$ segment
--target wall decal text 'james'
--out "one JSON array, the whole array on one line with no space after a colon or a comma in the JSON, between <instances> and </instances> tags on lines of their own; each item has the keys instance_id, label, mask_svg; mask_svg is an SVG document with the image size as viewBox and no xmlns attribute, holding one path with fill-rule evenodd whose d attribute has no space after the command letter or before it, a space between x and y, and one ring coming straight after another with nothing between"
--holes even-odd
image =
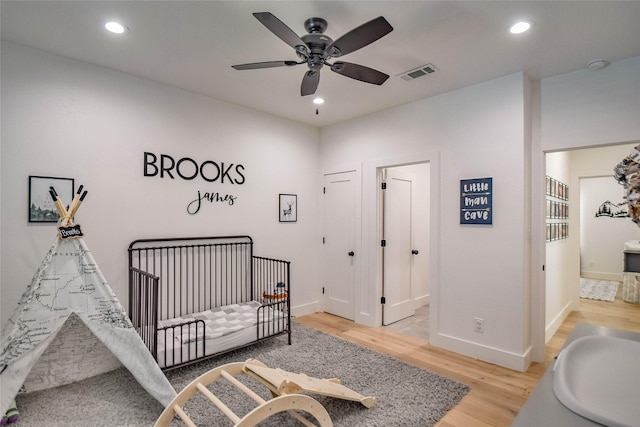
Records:
<instances>
[{"instance_id":1,"label":"wall decal text 'james'","mask_svg":"<svg viewBox=\"0 0 640 427\"><path fill-rule=\"evenodd\" d=\"M237 196L229 194L224 195L216 192L206 192L202 194L199 190L197 193L197 198L190 202L187 206L187 212L192 215L198 213L203 201L212 204L223 203L232 206L237 199Z\"/></svg>"},{"instance_id":2,"label":"wall decal text 'james'","mask_svg":"<svg viewBox=\"0 0 640 427\"><path fill-rule=\"evenodd\" d=\"M160 158L155 153L144 152L144 176L165 178L165 176L175 180L174 174L185 180L192 180L199 176L207 182L215 182L219 180L220 184L228 183L241 185L245 183L244 168L243 164L226 164L223 162L218 163L210 160L206 160L200 164L187 156L176 161L172 156L165 154L160 154Z\"/></svg>"}]
</instances>

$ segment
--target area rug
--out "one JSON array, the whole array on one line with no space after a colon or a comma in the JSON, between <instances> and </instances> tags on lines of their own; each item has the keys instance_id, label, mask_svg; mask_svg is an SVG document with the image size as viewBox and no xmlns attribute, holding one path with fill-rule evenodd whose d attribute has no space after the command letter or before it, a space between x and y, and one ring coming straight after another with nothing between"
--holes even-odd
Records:
<instances>
[{"instance_id":1,"label":"area rug","mask_svg":"<svg viewBox=\"0 0 640 427\"><path fill-rule=\"evenodd\" d=\"M344 385L365 396L374 396L378 401L370 410L357 402L312 395L327 409L335 426L355 427L432 426L462 399L470 388L466 385L302 325L293 324L293 345L287 345L285 336L267 341L236 351L215 359L167 372L167 376L177 392L204 372L222 364L255 358L270 366L319 378L340 378ZM152 426L163 409L135 380L125 368L66 386L18 396L17 401L21 417L18 427L35 426ZM185 407L195 423L200 426L232 426L231 422L200 394ZM245 396L235 396L236 390L221 381L216 383L214 392L241 417L257 405ZM302 425L285 414L264 421L260 426L291 426ZM266 400L271 397L267 389L247 376L239 377ZM171 425L184 425L174 419Z\"/></svg>"},{"instance_id":2,"label":"area rug","mask_svg":"<svg viewBox=\"0 0 640 427\"><path fill-rule=\"evenodd\" d=\"M588 279L580 278L580 298L606 301L613 302L618 290L619 282Z\"/></svg>"}]
</instances>

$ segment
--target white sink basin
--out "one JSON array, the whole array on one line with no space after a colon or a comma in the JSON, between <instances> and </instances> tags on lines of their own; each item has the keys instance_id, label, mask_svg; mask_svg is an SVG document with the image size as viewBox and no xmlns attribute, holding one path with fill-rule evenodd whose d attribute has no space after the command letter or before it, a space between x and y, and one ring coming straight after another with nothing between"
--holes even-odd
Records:
<instances>
[{"instance_id":1,"label":"white sink basin","mask_svg":"<svg viewBox=\"0 0 640 427\"><path fill-rule=\"evenodd\" d=\"M553 391L559 401L565 406L574 412L593 421L612 427L640 427L640 342L606 336L587 336L575 340L559 353L553 370Z\"/></svg>"}]
</instances>

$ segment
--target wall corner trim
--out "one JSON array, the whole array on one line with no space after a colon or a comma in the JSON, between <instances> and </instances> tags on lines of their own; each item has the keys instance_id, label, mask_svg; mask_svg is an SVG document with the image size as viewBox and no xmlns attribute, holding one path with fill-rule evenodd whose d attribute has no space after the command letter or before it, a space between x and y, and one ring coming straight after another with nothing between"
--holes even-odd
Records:
<instances>
[{"instance_id":1,"label":"wall corner trim","mask_svg":"<svg viewBox=\"0 0 640 427\"><path fill-rule=\"evenodd\" d=\"M319 301L313 301L313 302L305 304L295 306L291 307L291 312L292 316L296 317L300 317L306 315L322 311L320 307Z\"/></svg>"},{"instance_id":2,"label":"wall corner trim","mask_svg":"<svg viewBox=\"0 0 640 427\"><path fill-rule=\"evenodd\" d=\"M564 321L574 309L572 301L569 301L551 321L545 328L545 344L550 340L557 331Z\"/></svg>"},{"instance_id":3,"label":"wall corner trim","mask_svg":"<svg viewBox=\"0 0 640 427\"><path fill-rule=\"evenodd\" d=\"M447 350L462 354L471 357L479 359L483 361L521 372L525 372L528 368L531 362L531 357L532 347L530 346L521 354L515 353L492 347L476 343L444 334L438 334L437 341L437 346Z\"/></svg>"}]
</instances>

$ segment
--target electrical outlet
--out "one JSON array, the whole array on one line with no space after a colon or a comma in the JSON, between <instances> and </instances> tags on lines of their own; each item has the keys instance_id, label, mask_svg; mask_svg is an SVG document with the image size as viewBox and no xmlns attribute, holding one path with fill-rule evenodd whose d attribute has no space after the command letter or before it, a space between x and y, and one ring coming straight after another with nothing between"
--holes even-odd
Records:
<instances>
[{"instance_id":1,"label":"electrical outlet","mask_svg":"<svg viewBox=\"0 0 640 427\"><path fill-rule=\"evenodd\" d=\"M483 333L484 331L484 320L483 318L475 317L474 320L474 331L479 333Z\"/></svg>"}]
</instances>

